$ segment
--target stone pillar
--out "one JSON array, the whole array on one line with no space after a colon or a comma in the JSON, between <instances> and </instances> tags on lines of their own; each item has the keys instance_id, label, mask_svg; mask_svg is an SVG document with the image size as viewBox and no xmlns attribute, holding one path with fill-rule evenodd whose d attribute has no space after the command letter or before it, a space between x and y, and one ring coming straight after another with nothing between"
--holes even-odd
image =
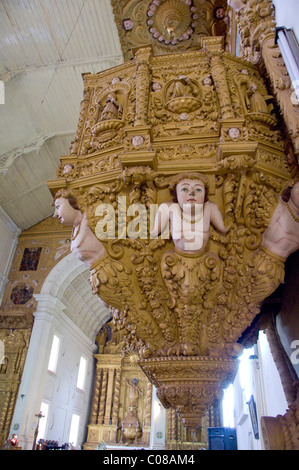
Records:
<instances>
[{"instance_id":1,"label":"stone pillar","mask_svg":"<svg viewBox=\"0 0 299 470\"><path fill-rule=\"evenodd\" d=\"M60 300L53 297L47 294L34 295L38 302L38 306L34 316L35 317L27 355L23 373L22 380L19 391L19 396L24 395L22 399L17 400L12 423L20 423L21 426L18 432L20 445L25 450L31 450L34 437L34 430L33 426L36 419L34 415L40 411L39 407L43 397L44 386L47 374L47 361L51 347L53 318L62 314L65 307Z\"/></svg>"}]
</instances>

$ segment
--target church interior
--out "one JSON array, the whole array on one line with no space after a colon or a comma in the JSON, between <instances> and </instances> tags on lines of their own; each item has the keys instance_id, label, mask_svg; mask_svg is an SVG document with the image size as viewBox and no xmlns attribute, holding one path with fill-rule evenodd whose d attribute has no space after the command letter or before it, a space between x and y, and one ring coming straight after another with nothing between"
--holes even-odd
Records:
<instances>
[{"instance_id":1,"label":"church interior","mask_svg":"<svg viewBox=\"0 0 299 470\"><path fill-rule=\"evenodd\" d=\"M299 30L295 0L24 0L0 0L0 423L0 450L100 449L207 450L299 450L299 112ZM198 217L195 201L187 219L182 207L179 189L185 187L199 202L202 211ZM167 228L152 236L156 211L167 207ZM200 233L200 245L186 242L184 229ZM69 223L58 200L74 218ZM183 226L183 237L178 236L177 223Z\"/></svg>"}]
</instances>

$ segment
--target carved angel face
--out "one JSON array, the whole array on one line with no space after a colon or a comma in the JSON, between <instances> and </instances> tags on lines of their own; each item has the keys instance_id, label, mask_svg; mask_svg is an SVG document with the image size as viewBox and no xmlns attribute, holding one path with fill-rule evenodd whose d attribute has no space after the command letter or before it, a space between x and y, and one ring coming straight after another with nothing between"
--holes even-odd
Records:
<instances>
[{"instance_id":1,"label":"carved angel face","mask_svg":"<svg viewBox=\"0 0 299 470\"><path fill-rule=\"evenodd\" d=\"M184 204L190 204L192 208L196 204L204 204L205 196L205 187L204 183L200 180L183 179L178 183L176 187L177 199L179 204L182 209Z\"/></svg>"},{"instance_id":2,"label":"carved angel face","mask_svg":"<svg viewBox=\"0 0 299 470\"><path fill-rule=\"evenodd\" d=\"M74 209L70 204L67 198L60 197L55 200L55 210L53 216L54 218L58 218L59 221L63 224L67 226L72 226L78 213L78 210Z\"/></svg>"}]
</instances>

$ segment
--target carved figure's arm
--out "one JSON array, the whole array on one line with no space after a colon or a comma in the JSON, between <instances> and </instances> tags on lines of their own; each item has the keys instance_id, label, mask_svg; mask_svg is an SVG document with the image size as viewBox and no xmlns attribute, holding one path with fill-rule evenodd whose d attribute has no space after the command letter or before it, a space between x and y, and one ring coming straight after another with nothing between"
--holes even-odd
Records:
<instances>
[{"instance_id":1,"label":"carved figure's arm","mask_svg":"<svg viewBox=\"0 0 299 470\"><path fill-rule=\"evenodd\" d=\"M213 226L219 231L223 233L227 233L229 230L229 228L225 226L224 222L223 217L216 203L209 202L210 205L211 203L211 213L210 220Z\"/></svg>"},{"instance_id":2,"label":"carved figure's arm","mask_svg":"<svg viewBox=\"0 0 299 470\"><path fill-rule=\"evenodd\" d=\"M169 222L169 203L162 203L159 207L155 217L154 225L153 229L150 234L151 238L156 238L162 233L163 233L167 226Z\"/></svg>"}]
</instances>

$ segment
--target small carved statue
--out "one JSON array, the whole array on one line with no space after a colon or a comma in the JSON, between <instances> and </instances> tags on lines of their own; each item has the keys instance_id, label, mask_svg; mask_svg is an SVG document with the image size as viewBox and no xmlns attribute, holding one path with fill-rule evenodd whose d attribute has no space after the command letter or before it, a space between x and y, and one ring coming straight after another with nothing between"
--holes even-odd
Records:
<instances>
[{"instance_id":1,"label":"small carved statue","mask_svg":"<svg viewBox=\"0 0 299 470\"><path fill-rule=\"evenodd\" d=\"M184 97L191 96L195 97L196 95L196 91L195 93L194 87L189 77L188 77L184 75L180 75L177 79L173 80L168 89L167 96L168 100L180 97Z\"/></svg>"},{"instance_id":2,"label":"small carved statue","mask_svg":"<svg viewBox=\"0 0 299 470\"><path fill-rule=\"evenodd\" d=\"M121 119L122 115L122 108L121 104L117 101L116 94L114 93L109 93L106 100L106 103L100 117L99 121L109 120L114 119Z\"/></svg>"},{"instance_id":3,"label":"small carved statue","mask_svg":"<svg viewBox=\"0 0 299 470\"><path fill-rule=\"evenodd\" d=\"M108 334L108 330L107 325L104 325L99 332L96 338L96 341L99 347L99 354L102 354L107 340Z\"/></svg>"},{"instance_id":4,"label":"small carved statue","mask_svg":"<svg viewBox=\"0 0 299 470\"><path fill-rule=\"evenodd\" d=\"M257 85L253 83L251 84L250 84L246 92L246 98L245 96L246 105L250 112L255 113L261 113L270 114L267 102L268 101L272 99L272 96L264 96L259 92L257 90Z\"/></svg>"},{"instance_id":5,"label":"small carved statue","mask_svg":"<svg viewBox=\"0 0 299 470\"><path fill-rule=\"evenodd\" d=\"M137 406L139 395L142 395L143 393L139 387L138 386L138 379L134 378L133 378L130 383L127 379L127 383L128 385L130 390L129 393L129 408L132 412L133 409L134 411L137 410Z\"/></svg>"}]
</instances>

